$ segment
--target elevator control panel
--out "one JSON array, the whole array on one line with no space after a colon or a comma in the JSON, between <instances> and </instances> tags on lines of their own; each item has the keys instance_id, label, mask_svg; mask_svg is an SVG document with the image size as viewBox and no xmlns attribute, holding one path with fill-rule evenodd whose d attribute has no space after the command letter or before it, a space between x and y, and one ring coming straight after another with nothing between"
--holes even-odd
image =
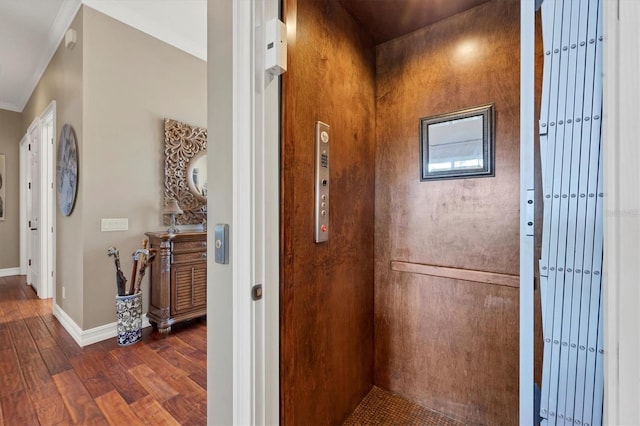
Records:
<instances>
[{"instance_id":1,"label":"elevator control panel","mask_svg":"<svg viewBox=\"0 0 640 426\"><path fill-rule=\"evenodd\" d=\"M330 181L329 176L330 154L330 126L318 120L315 124L316 171L315 178L315 242L318 243L328 241L329 231L329 225Z\"/></svg>"}]
</instances>

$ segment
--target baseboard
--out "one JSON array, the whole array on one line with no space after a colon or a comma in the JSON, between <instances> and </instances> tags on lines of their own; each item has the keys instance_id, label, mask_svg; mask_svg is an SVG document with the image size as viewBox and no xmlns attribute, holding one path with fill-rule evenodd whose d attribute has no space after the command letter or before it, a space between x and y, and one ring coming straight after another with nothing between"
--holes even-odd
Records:
<instances>
[{"instance_id":1,"label":"baseboard","mask_svg":"<svg viewBox=\"0 0 640 426\"><path fill-rule=\"evenodd\" d=\"M0 269L0 277L5 277L10 276L21 275L21 271L19 267L14 267L16 268L10 268Z\"/></svg>"},{"instance_id":2,"label":"baseboard","mask_svg":"<svg viewBox=\"0 0 640 426\"><path fill-rule=\"evenodd\" d=\"M107 339L116 337L117 333L117 322L107 324L86 330L82 330L69 315L56 304L53 307L53 313L60 323L76 342L81 347L87 346ZM145 328L151 326L151 325L145 313L143 316L142 327Z\"/></svg>"}]
</instances>

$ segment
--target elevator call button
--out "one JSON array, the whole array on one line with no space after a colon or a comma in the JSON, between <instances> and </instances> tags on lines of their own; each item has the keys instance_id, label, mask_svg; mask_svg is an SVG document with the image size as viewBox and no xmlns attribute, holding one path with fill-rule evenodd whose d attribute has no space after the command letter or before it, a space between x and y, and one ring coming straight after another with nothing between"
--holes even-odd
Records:
<instances>
[{"instance_id":1,"label":"elevator call button","mask_svg":"<svg viewBox=\"0 0 640 426\"><path fill-rule=\"evenodd\" d=\"M328 124L318 121L315 124L315 185L315 242L320 243L328 240L328 234L330 210L329 206L330 202L330 175L329 171L330 161L330 129Z\"/></svg>"}]
</instances>

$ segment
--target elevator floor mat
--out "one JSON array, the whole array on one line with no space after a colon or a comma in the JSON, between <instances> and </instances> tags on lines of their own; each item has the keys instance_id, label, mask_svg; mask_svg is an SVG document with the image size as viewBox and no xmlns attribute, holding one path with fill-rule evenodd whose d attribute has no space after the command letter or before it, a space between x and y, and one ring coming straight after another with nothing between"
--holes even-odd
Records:
<instances>
[{"instance_id":1,"label":"elevator floor mat","mask_svg":"<svg viewBox=\"0 0 640 426\"><path fill-rule=\"evenodd\" d=\"M408 401L390 392L374 386L350 416L345 420L344 425L351 426L374 426L399 425L408 426L412 425L419 426L427 425L442 426L459 426L463 424L434 411L430 410Z\"/></svg>"}]
</instances>

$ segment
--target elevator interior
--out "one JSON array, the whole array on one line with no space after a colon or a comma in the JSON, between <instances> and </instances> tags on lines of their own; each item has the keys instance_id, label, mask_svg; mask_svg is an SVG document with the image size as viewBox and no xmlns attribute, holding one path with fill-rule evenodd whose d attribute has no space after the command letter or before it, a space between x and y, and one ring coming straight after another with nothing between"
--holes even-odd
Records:
<instances>
[{"instance_id":1,"label":"elevator interior","mask_svg":"<svg viewBox=\"0 0 640 426\"><path fill-rule=\"evenodd\" d=\"M516 424L518 416L519 122L519 3L509 0L429 1L284 0L284 19L289 31L289 64L282 81L281 213L281 414L282 424L338 424L344 421L374 385L462 422L477 424ZM495 177L420 181L419 123L421 118L493 103L495 114ZM315 140L317 120L327 124L330 130L328 241L315 243ZM496 284L496 277L507 277Z\"/></svg>"}]
</instances>

